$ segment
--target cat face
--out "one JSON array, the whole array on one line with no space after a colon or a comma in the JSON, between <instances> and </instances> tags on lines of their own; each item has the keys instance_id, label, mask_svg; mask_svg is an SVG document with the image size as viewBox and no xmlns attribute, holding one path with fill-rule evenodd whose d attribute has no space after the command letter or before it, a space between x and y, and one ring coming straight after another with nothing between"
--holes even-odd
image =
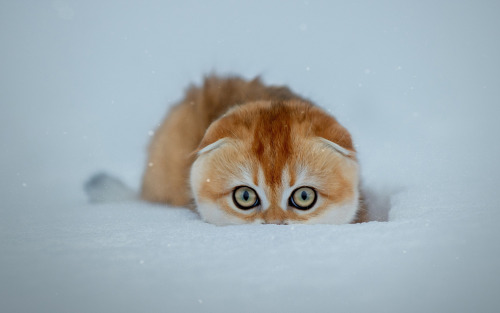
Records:
<instances>
[{"instance_id":1,"label":"cat face","mask_svg":"<svg viewBox=\"0 0 500 313\"><path fill-rule=\"evenodd\" d=\"M294 100L283 102L261 101L247 104L233 109L209 127L200 145L197 158L191 169L190 182L199 214L205 221L218 225L253 223L263 223L286 224L301 223L344 224L354 220L359 205L358 176L358 166L350 137L346 130L331 117L318 108L304 102Z\"/></svg>"}]
</instances>

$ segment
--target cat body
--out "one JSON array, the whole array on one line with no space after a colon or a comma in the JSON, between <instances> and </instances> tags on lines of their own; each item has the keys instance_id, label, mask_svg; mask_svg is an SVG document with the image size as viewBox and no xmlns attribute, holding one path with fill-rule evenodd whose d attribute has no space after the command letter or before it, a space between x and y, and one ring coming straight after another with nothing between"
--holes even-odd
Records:
<instances>
[{"instance_id":1,"label":"cat body","mask_svg":"<svg viewBox=\"0 0 500 313\"><path fill-rule=\"evenodd\" d=\"M366 214L359 187L359 167L350 134L330 115L285 87L265 86L258 78L250 81L235 77L225 78L211 76L206 79L201 87L191 87L187 92L184 100L173 108L156 132L149 147L149 156L143 180L141 195L145 200L195 208L203 220L218 225L256 223L292 224L297 223L341 224L366 221Z\"/></svg>"}]
</instances>

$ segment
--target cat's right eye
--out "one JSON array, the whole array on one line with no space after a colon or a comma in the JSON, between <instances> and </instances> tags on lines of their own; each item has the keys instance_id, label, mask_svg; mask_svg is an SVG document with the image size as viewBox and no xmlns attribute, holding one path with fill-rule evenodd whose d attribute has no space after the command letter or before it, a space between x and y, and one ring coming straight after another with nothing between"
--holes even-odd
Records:
<instances>
[{"instance_id":1,"label":"cat's right eye","mask_svg":"<svg viewBox=\"0 0 500 313\"><path fill-rule=\"evenodd\" d=\"M251 188L246 186L241 186L236 188L233 192L233 201L238 208L244 210L248 210L259 205L259 199L256 192Z\"/></svg>"}]
</instances>

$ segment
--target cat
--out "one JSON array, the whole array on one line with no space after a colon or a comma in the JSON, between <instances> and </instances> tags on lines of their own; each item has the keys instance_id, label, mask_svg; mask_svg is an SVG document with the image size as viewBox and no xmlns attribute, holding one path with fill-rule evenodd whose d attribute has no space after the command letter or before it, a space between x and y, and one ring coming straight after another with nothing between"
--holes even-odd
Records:
<instances>
[{"instance_id":1,"label":"cat","mask_svg":"<svg viewBox=\"0 0 500 313\"><path fill-rule=\"evenodd\" d=\"M141 197L146 200L176 206L188 207L196 210L204 221L218 225L243 224L338 224L367 222L367 212L360 189L359 166L350 134L334 117L284 86L265 86L259 78L248 80L235 76L225 77L210 75L204 79L202 86L191 86L182 101L172 108L155 133L149 147L149 155L142 182Z\"/></svg>"}]
</instances>

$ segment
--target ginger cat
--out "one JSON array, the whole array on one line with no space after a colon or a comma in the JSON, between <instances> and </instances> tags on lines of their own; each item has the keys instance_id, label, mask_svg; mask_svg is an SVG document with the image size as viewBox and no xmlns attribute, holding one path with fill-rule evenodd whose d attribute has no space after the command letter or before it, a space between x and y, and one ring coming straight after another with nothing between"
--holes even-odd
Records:
<instances>
[{"instance_id":1,"label":"ginger cat","mask_svg":"<svg viewBox=\"0 0 500 313\"><path fill-rule=\"evenodd\" d=\"M218 225L257 223L291 224L302 223L340 224L367 221L367 213L363 203L359 186L359 168L350 134L331 116L310 102L295 94L286 87L266 86L257 78L250 81L235 77L226 78L211 76L205 79L202 87L190 87L184 99L172 109L155 134L149 148L149 156L143 179L141 197L146 200L177 206L194 207L204 221Z\"/></svg>"}]
</instances>

